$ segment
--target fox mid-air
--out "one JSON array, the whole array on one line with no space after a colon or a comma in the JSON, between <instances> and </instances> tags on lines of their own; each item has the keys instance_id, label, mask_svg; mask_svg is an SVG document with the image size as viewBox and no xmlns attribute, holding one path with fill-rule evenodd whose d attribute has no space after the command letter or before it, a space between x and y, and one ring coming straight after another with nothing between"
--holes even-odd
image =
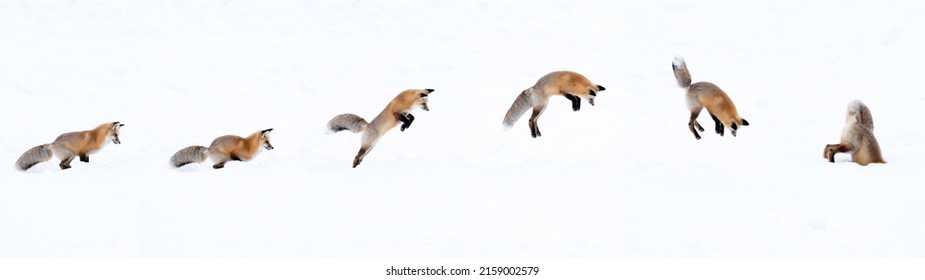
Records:
<instances>
[{"instance_id":1,"label":"fox mid-air","mask_svg":"<svg viewBox=\"0 0 925 280\"><path fill-rule=\"evenodd\" d=\"M860 101L854 99L848 106L845 126L842 132L840 143L826 145L824 149L824 156L830 162L835 162L834 157L836 153L851 153L852 161L864 166L873 163L886 163L882 157L881 151L878 143L873 133L873 120L869 108Z\"/></svg>"},{"instance_id":2,"label":"fox mid-air","mask_svg":"<svg viewBox=\"0 0 925 280\"><path fill-rule=\"evenodd\" d=\"M249 161L259 152L261 147L267 150L273 150L274 148L270 142L268 133L274 129L270 128L255 132L246 137L242 137L235 135L227 135L216 138L207 149L208 157L212 159L214 169L218 169L223 168L228 161ZM194 162L198 163L205 160L202 156L203 150L201 146L192 146L179 150L171 159L171 164L177 168L186 164Z\"/></svg>"},{"instance_id":3,"label":"fox mid-air","mask_svg":"<svg viewBox=\"0 0 925 280\"><path fill-rule=\"evenodd\" d=\"M678 56L674 60L672 64L673 71L679 86L686 89L686 100L688 108L691 112L688 125L690 130L694 135L697 140L702 139L697 130L703 133L704 129L697 121L697 117L705 107L715 123L715 132L721 136L724 136L724 127L729 127L732 135L736 136L737 130L742 126L748 126L749 122L741 117L738 113L734 104L727 94L714 84L707 82L698 82L692 84L691 76L685 62L682 57Z\"/></svg>"},{"instance_id":4,"label":"fox mid-air","mask_svg":"<svg viewBox=\"0 0 925 280\"><path fill-rule=\"evenodd\" d=\"M537 124L538 119L545 110L550 97L560 95L568 99L571 103L573 111L580 111L581 98L587 99L588 103L594 106L594 101L598 92L606 90L603 86L591 83L586 77L578 73L569 71L556 71L543 76L537 81L535 85L521 92L516 99L507 112L502 123L506 127L510 127L521 118L526 111L532 108L532 114L528 122L532 138L540 137L541 134Z\"/></svg>"},{"instance_id":5,"label":"fox mid-air","mask_svg":"<svg viewBox=\"0 0 925 280\"><path fill-rule=\"evenodd\" d=\"M409 128L415 118L410 112L416 107L419 107L425 111L430 111L427 104L429 95L435 89L409 89L400 93L374 118L369 122L355 114L344 114L338 115L333 118L327 123L326 127L329 132L334 133L345 130L348 130L354 133L362 132L360 149L353 161L353 168L360 164L364 158L370 151L384 134L401 123L400 131L404 131Z\"/></svg>"},{"instance_id":6,"label":"fox mid-air","mask_svg":"<svg viewBox=\"0 0 925 280\"><path fill-rule=\"evenodd\" d=\"M124 124L117 122L108 122L102 124L91 130L72 132L62 134L55 139L52 143L40 145L27 150L16 162L17 168L23 171L27 170L37 164L49 160L54 156L61 160L59 166L62 170L71 168L70 164L74 157L78 157L81 162L89 162L89 154L96 152L109 140L116 144L121 144L119 137L120 129Z\"/></svg>"}]
</instances>

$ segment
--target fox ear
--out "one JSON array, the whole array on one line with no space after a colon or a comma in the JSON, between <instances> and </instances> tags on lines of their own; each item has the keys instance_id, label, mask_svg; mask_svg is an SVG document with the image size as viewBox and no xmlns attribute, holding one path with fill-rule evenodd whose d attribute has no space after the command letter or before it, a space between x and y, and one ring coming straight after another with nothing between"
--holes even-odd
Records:
<instances>
[{"instance_id":1,"label":"fox ear","mask_svg":"<svg viewBox=\"0 0 925 280\"><path fill-rule=\"evenodd\" d=\"M261 132L262 134L266 134L271 131L273 130L273 128L269 128L269 129L262 130Z\"/></svg>"},{"instance_id":2,"label":"fox ear","mask_svg":"<svg viewBox=\"0 0 925 280\"><path fill-rule=\"evenodd\" d=\"M600 85L596 86L598 87L598 91L604 91L605 89L606 88Z\"/></svg>"},{"instance_id":3,"label":"fox ear","mask_svg":"<svg viewBox=\"0 0 925 280\"><path fill-rule=\"evenodd\" d=\"M112 123L112 127L121 127L126 126L118 121L117 121Z\"/></svg>"}]
</instances>

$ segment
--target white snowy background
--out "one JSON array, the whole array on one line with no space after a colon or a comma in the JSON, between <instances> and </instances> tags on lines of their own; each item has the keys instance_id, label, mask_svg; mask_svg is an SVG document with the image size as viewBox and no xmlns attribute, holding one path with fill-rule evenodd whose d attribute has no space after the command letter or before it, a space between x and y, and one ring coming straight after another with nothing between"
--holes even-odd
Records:
<instances>
[{"instance_id":1,"label":"white snowy background","mask_svg":"<svg viewBox=\"0 0 925 280\"><path fill-rule=\"evenodd\" d=\"M846 257L925 257L925 192L921 149L925 98L921 92L925 46L923 4L909 2L755 1L94 1L0 1L0 163L9 164L0 171L0 257ZM554 98L539 123L544 136L530 139L525 118L506 131L500 121L516 95L549 71L574 70L606 88L593 107L584 102L580 112L572 112L566 98ZM695 81L713 81L728 93L749 123L735 138L705 131L697 142L686 128L688 113L669 66L675 55L684 55ZM397 93L408 88L434 88L428 112L418 110L409 131L391 130L356 170L349 167L359 145L359 136L345 132L325 136L324 124L336 114L350 112L372 119ZM12 167L23 151L70 131L85 130L110 121L123 121L122 145L111 144L69 170L59 171L56 159L22 173ZM212 170L209 163L172 170L166 162L176 150L189 145L208 145L217 135L245 135L270 127L275 150L262 152L250 163L231 162L223 170ZM822 158L822 147L839 140L848 101L862 99L873 112L877 136L888 164L860 167L841 154L833 165ZM711 129L712 121L703 113L699 121Z\"/></svg>"}]
</instances>

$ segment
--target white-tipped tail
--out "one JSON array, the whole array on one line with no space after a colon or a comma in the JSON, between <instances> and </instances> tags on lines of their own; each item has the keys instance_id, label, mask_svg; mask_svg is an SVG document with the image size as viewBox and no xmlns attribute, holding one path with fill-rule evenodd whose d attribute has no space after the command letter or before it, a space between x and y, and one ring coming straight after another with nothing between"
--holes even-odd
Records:
<instances>
[{"instance_id":1,"label":"white-tipped tail","mask_svg":"<svg viewBox=\"0 0 925 280\"><path fill-rule=\"evenodd\" d=\"M684 60L681 56L676 56L673 61L672 64L673 71L677 81L678 85L683 88L686 88L690 86L692 81L691 76Z\"/></svg>"},{"instance_id":2,"label":"white-tipped tail","mask_svg":"<svg viewBox=\"0 0 925 280\"><path fill-rule=\"evenodd\" d=\"M333 118L327 123L326 128L329 133L334 133L345 130L348 130L354 133L358 133L364 131L368 125L368 122L364 119L354 114L348 114L344 114L338 115Z\"/></svg>"},{"instance_id":3,"label":"white-tipped tail","mask_svg":"<svg viewBox=\"0 0 925 280\"><path fill-rule=\"evenodd\" d=\"M16 163L16 167L21 171L25 171L37 164L51 159L53 155L51 144L42 144L44 145L39 145L32 148L23 153Z\"/></svg>"},{"instance_id":4,"label":"white-tipped tail","mask_svg":"<svg viewBox=\"0 0 925 280\"><path fill-rule=\"evenodd\" d=\"M532 108L533 104L530 94L529 95L530 90L528 89L519 94L518 96L507 112L504 118L503 123L504 127L510 127L520 119L528 109Z\"/></svg>"}]
</instances>

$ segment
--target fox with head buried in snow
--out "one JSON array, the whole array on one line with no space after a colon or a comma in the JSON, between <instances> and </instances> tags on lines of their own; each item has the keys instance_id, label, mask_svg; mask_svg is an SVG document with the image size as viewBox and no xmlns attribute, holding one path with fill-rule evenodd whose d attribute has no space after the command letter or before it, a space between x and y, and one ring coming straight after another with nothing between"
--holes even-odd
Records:
<instances>
[{"instance_id":1,"label":"fox with head buried in snow","mask_svg":"<svg viewBox=\"0 0 925 280\"><path fill-rule=\"evenodd\" d=\"M740 117L734 104L727 94L714 84L707 82L703 82L691 83L691 76L685 62L682 57L678 56L674 60L672 64L673 71L679 86L686 89L686 97L687 105L691 113L688 125L695 138L699 140L701 137L697 131L703 132L704 128L697 122L697 118L705 107L715 123L715 132L723 137L725 127L729 127L733 136L735 137L740 126L748 126L750 122Z\"/></svg>"},{"instance_id":2,"label":"fox with head buried in snow","mask_svg":"<svg viewBox=\"0 0 925 280\"><path fill-rule=\"evenodd\" d=\"M124 124L117 122L108 122L102 124L91 130L72 132L62 134L55 139L53 143L40 145L27 150L16 162L17 168L23 171L27 170L40 162L48 161L54 156L61 159L59 166L62 170L71 168L70 164L76 155L83 162L89 162L89 154L96 152L109 140L116 144L121 144L119 137L120 129Z\"/></svg>"},{"instance_id":3,"label":"fox with head buried in snow","mask_svg":"<svg viewBox=\"0 0 925 280\"><path fill-rule=\"evenodd\" d=\"M871 163L886 163L882 156L879 145L873 133L873 120L869 108L859 100L855 100L849 103L847 113L845 126L842 132L840 144L829 144L824 147L824 156L830 162L835 162L834 157L836 153L851 153L852 161L857 163L863 167Z\"/></svg>"},{"instance_id":4,"label":"fox with head buried in snow","mask_svg":"<svg viewBox=\"0 0 925 280\"><path fill-rule=\"evenodd\" d=\"M328 131L334 133L345 130L348 130L354 133L362 132L360 149L353 161L352 168L358 166L383 135L391 129L401 123L400 131L404 131L409 128L415 118L410 112L416 107L419 107L425 111L430 111L427 104L429 94L433 93L435 89L409 89L398 94L375 118L368 122L364 119L354 114L344 114L338 115L333 118L327 123L326 127Z\"/></svg>"},{"instance_id":5,"label":"fox with head buried in snow","mask_svg":"<svg viewBox=\"0 0 925 280\"><path fill-rule=\"evenodd\" d=\"M538 127L537 121L540 116L545 110L550 97L560 95L570 100L573 111L580 111L581 98L586 99L591 106L596 105L594 101L598 92L606 90L603 86L592 83L584 76L578 73L569 71L556 71L543 76L537 81L535 85L527 89L520 93L505 115L503 122L504 127L510 127L521 118L526 111L532 108L532 115L528 122L532 137L534 138L542 136Z\"/></svg>"}]
</instances>

